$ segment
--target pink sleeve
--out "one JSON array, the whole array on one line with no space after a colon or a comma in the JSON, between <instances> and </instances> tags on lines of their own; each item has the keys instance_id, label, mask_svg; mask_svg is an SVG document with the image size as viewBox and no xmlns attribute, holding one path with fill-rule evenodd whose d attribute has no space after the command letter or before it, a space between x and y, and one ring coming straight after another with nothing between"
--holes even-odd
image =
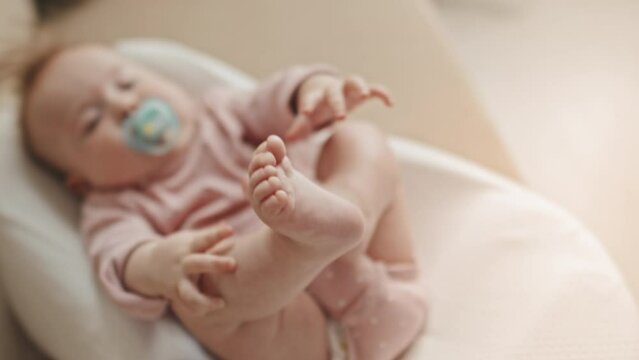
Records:
<instances>
[{"instance_id":1,"label":"pink sleeve","mask_svg":"<svg viewBox=\"0 0 639 360\"><path fill-rule=\"evenodd\" d=\"M124 269L130 253L138 246L147 241L154 241L159 237L141 215L128 208L122 200L113 195L90 195L84 202L82 210L81 230L94 269L101 284L105 289L110 298L126 312L135 317L149 320L161 317L166 310L167 304L166 299L145 297L127 289L124 283Z\"/></svg>"},{"instance_id":2,"label":"pink sleeve","mask_svg":"<svg viewBox=\"0 0 639 360\"><path fill-rule=\"evenodd\" d=\"M335 68L325 65L313 65L309 66L296 66L275 74L262 83L254 91L235 92L228 103L232 112L242 124L244 139L254 144L258 144L272 134L283 136L288 128L293 122L295 115L292 108L293 97L297 89L305 79L314 74L323 73L336 74Z\"/></svg>"}]
</instances>

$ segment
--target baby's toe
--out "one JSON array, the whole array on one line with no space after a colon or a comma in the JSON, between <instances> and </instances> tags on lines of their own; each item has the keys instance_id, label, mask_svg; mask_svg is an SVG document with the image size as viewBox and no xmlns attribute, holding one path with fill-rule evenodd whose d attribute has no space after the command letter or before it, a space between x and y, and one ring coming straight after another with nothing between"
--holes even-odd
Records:
<instances>
[{"instance_id":1,"label":"baby's toe","mask_svg":"<svg viewBox=\"0 0 639 360\"><path fill-rule=\"evenodd\" d=\"M278 201L282 206L282 210L283 209L288 206L293 207L294 203L294 197L284 190L279 190L274 194Z\"/></svg>"},{"instance_id":2,"label":"baby's toe","mask_svg":"<svg viewBox=\"0 0 639 360\"><path fill-rule=\"evenodd\" d=\"M249 188L253 189L256 185L272 176L276 176L278 173L275 167L271 165L266 166L258 169L251 174L248 182Z\"/></svg>"},{"instance_id":3,"label":"baby's toe","mask_svg":"<svg viewBox=\"0 0 639 360\"><path fill-rule=\"evenodd\" d=\"M287 193L282 190L278 190L273 194L268 197L262 204L261 208L263 213L271 215L277 215L281 213L285 209L289 203L289 198Z\"/></svg>"},{"instance_id":4,"label":"baby's toe","mask_svg":"<svg viewBox=\"0 0 639 360\"><path fill-rule=\"evenodd\" d=\"M286 147L282 139L275 135L270 135L266 141L266 145L265 150L272 153L276 160L278 165L286 155Z\"/></svg>"},{"instance_id":5,"label":"baby's toe","mask_svg":"<svg viewBox=\"0 0 639 360\"><path fill-rule=\"evenodd\" d=\"M254 199L258 201L262 201L271 195L282 189L283 185L281 180L277 176L273 176L259 183L255 188L253 194Z\"/></svg>"},{"instance_id":6,"label":"baby's toe","mask_svg":"<svg viewBox=\"0 0 639 360\"><path fill-rule=\"evenodd\" d=\"M267 143L267 141L262 141L264 142L260 143L258 147L254 150L253 155L254 156L258 154L266 151Z\"/></svg>"},{"instance_id":7,"label":"baby's toe","mask_svg":"<svg viewBox=\"0 0 639 360\"><path fill-rule=\"evenodd\" d=\"M257 169L262 168L269 165L274 166L276 165L276 161L275 157L272 153L268 152L262 152L253 156L253 157L249 165L249 173L252 175Z\"/></svg>"}]
</instances>

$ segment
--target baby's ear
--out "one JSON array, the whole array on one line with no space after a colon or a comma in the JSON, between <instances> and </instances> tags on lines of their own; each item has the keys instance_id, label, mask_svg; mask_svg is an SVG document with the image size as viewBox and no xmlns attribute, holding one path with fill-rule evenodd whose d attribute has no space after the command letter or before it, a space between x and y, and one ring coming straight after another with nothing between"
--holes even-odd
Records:
<instances>
[{"instance_id":1,"label":"baby's ear","mask_svg":"<svg viewBox=\"0 0 639 360\"><path fill-rule=\"evenodd\" d=\"M90 184L87 181L76 175L67 175L65 180L65 184L71 191L77 195L82 196L88 193L91 188Z\"/></svg>"}]
</instances>

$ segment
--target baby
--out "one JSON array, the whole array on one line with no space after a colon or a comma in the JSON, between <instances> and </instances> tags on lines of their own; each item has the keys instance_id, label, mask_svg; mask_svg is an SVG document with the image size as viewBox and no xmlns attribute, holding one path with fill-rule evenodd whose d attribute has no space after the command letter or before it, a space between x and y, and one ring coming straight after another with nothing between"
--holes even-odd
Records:
<instances>
[{"instance_id":1,"label":"baby","mask_svg":"<svg viewBox=\"0 0 639 360\"><path fill-rule=\"evenodd\" d=\"M206 349L225 359L328 359L342 351L352 360L386 360L398 358L422 330L426 311L417 275L397 163L382 134L370 125L342 121L350 110L373 97L392 105L387 91L356 76L342 76L327 66L293 67L270 78L253 91L240 91L216 86L196 98L176 84L118 55L108 48L95 45L76 45L52 52L31 69L24 88L22 123L28 148L41 161L63 174L68 186L82 197L81 231L98 277L111 298L132 316L157 320L169 307ZM328 125L329 136L321 141L308 135Z\"/></svg>"}]
</instances>

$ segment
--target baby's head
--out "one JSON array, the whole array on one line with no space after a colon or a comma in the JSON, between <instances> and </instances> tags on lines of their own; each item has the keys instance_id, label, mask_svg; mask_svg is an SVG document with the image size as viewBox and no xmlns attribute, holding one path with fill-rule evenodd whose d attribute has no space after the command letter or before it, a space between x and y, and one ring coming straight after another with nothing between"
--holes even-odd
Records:
<instances>
[{"instance_id":1,"label":"baby's head","mask_svg":"<svg viewBox=\"0 0 639 360\"><path fill-rule=\"evenodd\" d=\"M197 106L183 89L174 83L119 55L109 48L96 45L77 45L50 51L36 61L24 72L22 89L23 103L21 116L25 140L33 155L65 175L68 183L75 187L104 189L139 184L153 178L173 159L177 158L187 146L192 135ZM165 137L170 133L171 139Z\"/></svg>"}]
</instances>

